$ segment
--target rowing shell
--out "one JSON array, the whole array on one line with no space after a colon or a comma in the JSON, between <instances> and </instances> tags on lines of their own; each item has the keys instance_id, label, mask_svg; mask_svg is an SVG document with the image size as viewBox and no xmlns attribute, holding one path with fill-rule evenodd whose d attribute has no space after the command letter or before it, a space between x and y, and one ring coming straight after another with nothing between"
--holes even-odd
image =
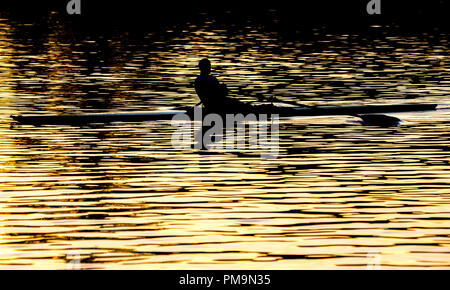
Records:
<instances>
[{"instance_id":1,"label":"rowing shell","mask_svg":"<svg viewBox=\"0 0 450 290\"><path fill-rule=\"evenodd\" d=\"M234 111L220 112L220 114L232 114L242 113L246 114L250 113L261 114L277 114L281 117L312 116L347 115L357 116L363 114L391 113L436 110L437 104L399 104L397 105L377 105L345 106L328 106L306 107L278 107L271 105L265 105L255 106L249 111ZM194 107L187 107L182 110L145 112L115 113L74 114L70 115L12 115L11 117L20 124L28 124L37 126L47 124L59 124L76 125L94 123L127 122L136 122L162 120L171 120L176 114L187 114L192 117L194 111ZM203 111L203 114L208 113L218 113L216 112L207 112Z\"/></svg>"}]
</instances>

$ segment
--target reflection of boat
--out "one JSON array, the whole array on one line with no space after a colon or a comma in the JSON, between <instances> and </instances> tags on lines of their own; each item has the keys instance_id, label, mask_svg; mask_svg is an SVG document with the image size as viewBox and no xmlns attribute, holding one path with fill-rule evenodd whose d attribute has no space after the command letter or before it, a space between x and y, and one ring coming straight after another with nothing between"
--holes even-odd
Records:
<instances>
[{"instance_id":1,"label":"reflection of boat","mask_svg":"<svg viewBox=\"0 0 450 290\"><path fill-rule=\"evenodd\" d=\"M235 114L240 113L247 114L251 113L260 114L277 114L281 117L312 116L343 115L350 115L357 116L361 114L394 113L399 112L417 111L436 110L437 104L399 104L397 105L363 105L341 106L294 107L279 107L271 105L265 105L253 106L251 110L241 111L230 111L220 112L220 114ZM10 117L22 124L42 125L45 124L63 124L72 125L94 123L123 122L136 122L156 120L171 120L176 114L186 114L193 118L194 107L185 107L177 110L160 112L156 111L146 112L82 114L66 115L14 115ZM210 113L218 113L203 111L203 115Z\"/></svg>"}]
</instances>

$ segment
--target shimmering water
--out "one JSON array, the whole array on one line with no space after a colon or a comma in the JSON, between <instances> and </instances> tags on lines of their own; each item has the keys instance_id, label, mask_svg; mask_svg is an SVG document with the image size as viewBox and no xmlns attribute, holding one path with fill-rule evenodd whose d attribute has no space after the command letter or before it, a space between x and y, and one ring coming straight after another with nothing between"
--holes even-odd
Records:
<instances>
[{"instance_id":1,"label":"shimmering water","mask_svg":"<svg viewBox=\"0 0 450 290\"><path fill-rule=\"evenodd\" d=\"M450 67L448 34L397 35L372 26L371 37L362 34L328 34L322 30L309 31L310 37L286 38L255 25L225 26L210 22L145 33L75 33L55 16L50 17L43 32L32 23L16 22L4 16L0 21L0 266L6 269L38 267L63 270L79 254L81 268L210 269L247 269L366 268L368 264L383 268L450 268L450 199L449 146L450 111L395 114L404 121L399 127L387 128L361 126L354 117L295 118L281 121L279 158L262 161L259 150L174 150L170 141L175 128L167 121L86 125L81 127L59 126L19 126L11 123L10 114L147 111L197 103L192 83L197 73L196 64L201 57L209 57L214 65L214 73L244 100L253 100L251 93L259 92L309 104L418 103L450 103Z\"/></svg>"}]
</instances>

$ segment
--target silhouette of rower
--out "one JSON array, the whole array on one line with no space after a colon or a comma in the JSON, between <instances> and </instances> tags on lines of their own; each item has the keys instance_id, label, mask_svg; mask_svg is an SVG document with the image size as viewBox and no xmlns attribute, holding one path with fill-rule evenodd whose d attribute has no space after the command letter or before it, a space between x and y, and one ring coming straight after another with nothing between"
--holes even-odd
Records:
<instances>
[{"instance_id":1,"label":"silhouette of rower","mask_svg":"<svg viewBox=\"0 0 450 290\"><path fill-rule=\"evenodd\" d=\"M225 84L221 84L218 79L211 75L211 64L209 60L205 58L201 60L198 65L200 70L200 75L196 78L195 83L195 89L197 94L201 102L198 104L203 104L205 108L214 111L222 112L226 111L237 110L249 109L252 107L250 105L240 102L239 100L228 97L228 90Z\"/></svg>"}]
</instances>

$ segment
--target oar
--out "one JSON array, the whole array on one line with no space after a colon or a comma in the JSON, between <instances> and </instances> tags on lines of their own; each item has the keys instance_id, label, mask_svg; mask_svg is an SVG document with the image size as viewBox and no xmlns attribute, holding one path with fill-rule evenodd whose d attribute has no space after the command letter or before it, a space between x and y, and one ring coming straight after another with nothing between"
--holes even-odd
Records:
<instances>
[{"instance_id":1,"label":"oar","mask_svg":"<svg viewBox=\"0 0 450 290\"><path fill-rule=\"evenodd\" d=\"M385 127L396 126L402 121L395 117L389 116L382 114L349 114L352 116L360 118L362 120L362 124L367 125L372 125ZM276 102L284 103L296 106L305 107L313 109L318 108L315 106L308 105L304 104L301 104L297 102L280 100L275 97L266 97L259 93L256 97L257 97L259 101L270 101L271 103Z\"/></svg>"},{"instance_id":2,"label":"oar","mask_svg":"<svg viewBox=\"0 0 450 290\"><path fill-rule=\"evenodd\" d=\"M260 102L264 101L268 101L272 103L274 102L278 102L292 105L297 106L305 107L313 109L317 107L313 106L298 103L298 102L279 100L278 98L274 97L265 97L265 96L261 94L257 94L256 96Z\"/></svg>"}]
</instances>

